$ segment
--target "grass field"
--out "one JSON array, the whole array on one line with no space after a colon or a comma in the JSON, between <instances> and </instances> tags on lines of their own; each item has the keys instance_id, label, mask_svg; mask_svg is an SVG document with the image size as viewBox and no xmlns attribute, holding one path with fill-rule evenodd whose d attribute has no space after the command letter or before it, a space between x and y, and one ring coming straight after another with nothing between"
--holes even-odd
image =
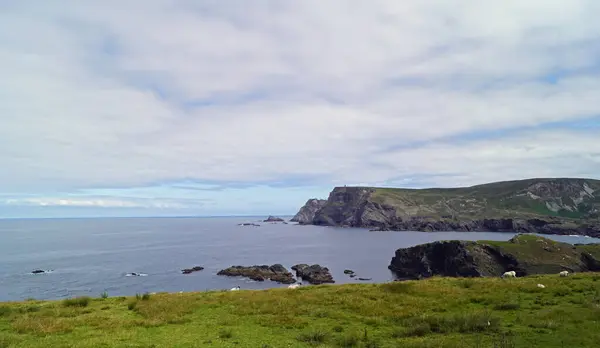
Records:
<instances>
[{"instance_id":1,"label":"grass field","mask_svg":"<svg viewBox=\"0 0 600 348\"><path fill-rule=\"evenodd\" d=\"M0 304L0 347L287 347L517 347L598 347L600 340L600 275L590 273L561 278L556 275L534 276L514 279L484 278L432 278L427 280L374 284L309 286L294 290L282 289L252 291L141 295L131 298L82 298L59 301L30 301ZM537 288L538 283L544 284L546 288Z\"/></svg>"}]
</instances>

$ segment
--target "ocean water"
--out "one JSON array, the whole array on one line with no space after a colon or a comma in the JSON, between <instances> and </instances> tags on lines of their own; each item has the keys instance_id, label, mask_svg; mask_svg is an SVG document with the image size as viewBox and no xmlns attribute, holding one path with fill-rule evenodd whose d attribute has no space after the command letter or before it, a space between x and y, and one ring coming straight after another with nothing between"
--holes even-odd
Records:
<instances>
[{"instance_id":1,"label":"ocean water","mask_svg":"<svg viewBox=\"0 0 600 348\"><path fill-rule=\"evenodd\" d=\"M22 300L27 298L56 299L77 296L98 296L105 291L111 296L131 295L144 292L158 292L199 291L231 288L238 285L243 289L257 289L284 286L270 281L254 282L241 278L232 278L215 275L219 270L234 265L245 265L281 263L288 268L297 263L320 264L330 269L337 283L361 282L343 274L343 269L353 269L359 277L372 278L372 282L392 281L393 276L387 267L396 249L438 240L456 239L471 240L509 240L514 233L439 232L434 233L414 232L370 232L366 229L357 229L260 223L261 227L237 226L243 222L258 222L263 217L239 218L129 218L97 219L38 219L0 220L0 301ZM556 240L572 243L600 242L600 240L578 236L549 236ZM203 271L183 276L179 270L197 265L205 267ZM54 270L47 274L31 275L33 269ZM144 277L127 277L129 272L144 273Z\"/></svg>"}]
</instances>

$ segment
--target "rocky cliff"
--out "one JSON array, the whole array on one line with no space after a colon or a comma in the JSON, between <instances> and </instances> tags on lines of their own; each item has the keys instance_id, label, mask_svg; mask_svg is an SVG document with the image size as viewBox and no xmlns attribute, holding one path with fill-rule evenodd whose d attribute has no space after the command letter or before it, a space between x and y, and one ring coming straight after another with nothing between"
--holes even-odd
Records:
<instances>
[{"instance_id":1,"label":"rocky cliff","mask_svg":"<svg viewBox=\"0 0 600 348\"><path fill-rule=\"evenodd\" d=\"M561 243L533 235L518 235L506 242L481 241L477 242L461 241L440 241L397 250L388 268L400 279L416 279L438 275L443 276L462 277L501 276L505 271L516 270L517 276L558 273L563 270L573 272L600 271L600 261L596 258L600 252L600 244L576 245Z\"/></svg>"},{"instance_id":2,"label":"rocky cliff","mask_svg":"<svg viewBox=\"0 0 600 348\"><path fill-rule=\"evenodd\" d=\"M311 224L314 218L317 211L324 207L328 200L318 199L313 199L308 200L305 204L299 211L290 221L295 222L302 224Z\"/></svg>"},{"instance_id":3,"label":"rocky cliff","mask_svg":"<svg viewBox=\"0 0 600 348\"><path fill-rule=\"evenodd\" d=\"M354 187L337 187L331 192L327 201L315 211L317 204L312 204L310 214L303 214L303 223L307 224L373 228L379 230L450 231L532 232L547 234L578 234L600 237L600 180L558 178L556 179L533 179L492 183L464 188L426 189L409 189ZM310 215L314 210L314 217L309 221Z\"/></svg>"}]
</instances>

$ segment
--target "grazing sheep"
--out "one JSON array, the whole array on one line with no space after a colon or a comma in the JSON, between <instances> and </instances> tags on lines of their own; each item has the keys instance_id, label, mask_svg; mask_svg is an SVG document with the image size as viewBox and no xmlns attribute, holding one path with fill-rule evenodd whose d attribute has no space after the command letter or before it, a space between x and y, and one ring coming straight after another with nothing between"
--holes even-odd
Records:
<instances>
[{"instance_id":1,"label":"grazing sheep","mask_svg":"<svg viewBox=\"0 0 600 348\"><path fill-rule=\"evenodd\" d=\"M231 289L229 290L232 291L239 291L240 290L240 286L237 286Z\"/></svg>"},{"instance_id":2,"label":"grazing sheep","mask_svg":"<svg viewBox=\"0 0 600 348\"><path fill-rule=\"evenodd\" d=\"M558 274L562 277L564 277L568 276L569 272L565 270L566 271L562 271Z\"/></svg>"},{"instance_id":3,"label":"grazing sheep","mask_svg":"<svg viewBox=\"0 0 600 348\"><path fill-rule=\"evenodd\" d=\"M542 284L537 284L538 289L539 288L543 288L542 289L546 287Z\"/></svg>"},{"instance_id":4,"label":"grazing sheep","mask_svg":"<svg viewBox=\"0 0 600 348\"><path fill-rule=\"evenodd\" d=\"M288 286L288 289L295 289L301 286L298 284L292 284Z\"/></svg>"},{"instance_id":5,"label":"grazing sheep","mask_svg":"<svg viewBox=\"0 0 600 348\"><path fill-rule=\"evenodd\" d=\"M501 277L503 278L507 277L511 277L516 278L516 272L514 271L508 271L504 273Z\"/></svg>"}]
</instances>

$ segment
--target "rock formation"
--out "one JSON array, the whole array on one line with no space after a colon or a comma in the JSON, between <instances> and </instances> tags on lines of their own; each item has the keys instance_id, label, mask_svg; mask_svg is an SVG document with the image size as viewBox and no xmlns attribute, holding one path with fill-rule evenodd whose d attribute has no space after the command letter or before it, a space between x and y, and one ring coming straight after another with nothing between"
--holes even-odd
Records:
<instances>
[{"instance_id":1,"label":"rock formation","mask_svg":"<svg viewBox=\"0 0 600 348\"><path fill-rule=\"evenodd\" d=\"M312 198L308 200L305 204L299 211L290 221L294 222L298 222L300 224L312 224L314 218L317 211L321 209L327 202L327 200L317 199Z\"/></svg>"},{"instance_id":2,"label":"rock formation","mask_svg":"<svg viewBox=\"0 0 600 348\"><path fill-rule=\"evenodd\" d=\"M296 272L297 277L301 278L311 284L315 285L327 283L333 283L335 282L328 268L321 266L317 264L312 265L304 264L300 264L292 266L292 270Z\"/></svg>"},{"instance_id":3,"label":"rock formation","mask_svg":"<svg viewBox=\"0 0 600 348\"><path fill-rule=\"evenodd\" d=\"M562 179L532 179L494 183L462 188L440 189L405 189L358 187L336 187L330 194L328 200L324 203L311 202L309 211L307 206L311 200L302 208L295 219L305 224L370 228L379 231L397 230L428 231L463 231L516 232L550 234L575 234L600 237L600 180L560 178Z\"/></svg>"},{"instance_id":4,"label":"rock formation","mask_svg":"<svg viewBox=\"0 0 600 348\"><path fill-rule=\"evenodd\" d=\"M195 272L201 271L205 268L201 266L194 266L194 267L186 269L181 270L182 274L189 274Z\"/></svg>"},{"instance_id":5,"label":"rock formation","mask_svg":"<svg viewBox=\"0 0 600 348\"><path fill-rule=\"evenodd\" d=\"M262 221L265 222L285 222L285 220L281 218L273 216L270 216L266 219Z\"/></svg>"},{"instance_id":6,"label":"rock formation","mask_svg":"<svg viewBox=\"0 0 600 348\"><path fill-rule=\"evenodd\" d=\"M506 271L516 271L517 276L558 273L563 270L567 270L571 272L600 271L600 263L594 255L600 255L600 244L594 245L573 245L554 241L534 235L518 235L506 242L481 241L477 242L467 241L440 241L397 250L388 268L400 279L416 279L434 276L466 277L499 276Z\"/></svg>"},{"instance_id":7,"label":"rock formation","mask_svg":"<svg viewBox=\"0 0 600 348\"><path fill-rule=\"evenodd\" d=\"M218 272L217 275L232 276L240 276L249 278L256 281L262 281L269 280L285 284L291 284L296 282L292 274L281 264L275 264L271 266L265 265L243 266L233 266Z\"/></svg>"}]
</instances>

